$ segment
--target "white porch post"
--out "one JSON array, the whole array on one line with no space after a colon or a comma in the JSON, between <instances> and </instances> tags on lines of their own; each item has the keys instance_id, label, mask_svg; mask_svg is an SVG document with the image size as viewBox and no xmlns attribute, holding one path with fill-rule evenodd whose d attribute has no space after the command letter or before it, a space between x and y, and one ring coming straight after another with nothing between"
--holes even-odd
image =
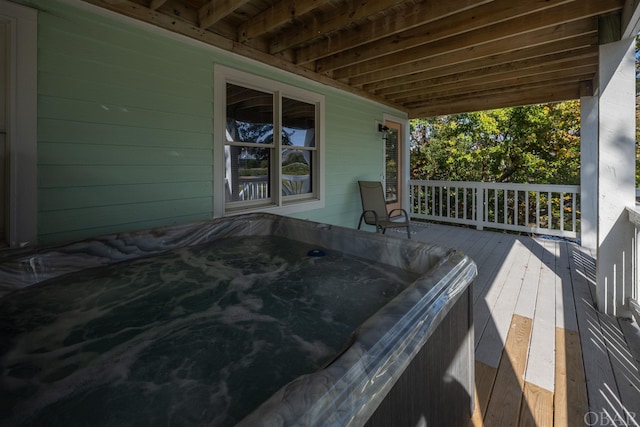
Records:
<instances>
[{"instance_id":1,"label":"white porch post","mask_svg":"<svg viewBox=\"0 0 640 427\"><path fill-rule=\"evenodd\" d=\"M598 247L597 232L597 192L598 184L597 180L598 158L598 96L581 96L580 101L581 114L580 147L581 152L580 203L581 215L580 234L581 246L595 251Z\"/></svg>"},{"instance_id":2,"label":"white porch post","mask_svg":"<svg viewBox=\"0 0 640 427\"><path fill-rule=\"evenodd\" d=\"M625 207L635 205L635 85L634 38L627 38L623 40L601 45L599 53L598 96L597 211L597 302L599 311L618 316L627 314L624 305L633 285L632 257L633 253L632 243L634 230L626 215Z\"/></svg>"}]
</instances>

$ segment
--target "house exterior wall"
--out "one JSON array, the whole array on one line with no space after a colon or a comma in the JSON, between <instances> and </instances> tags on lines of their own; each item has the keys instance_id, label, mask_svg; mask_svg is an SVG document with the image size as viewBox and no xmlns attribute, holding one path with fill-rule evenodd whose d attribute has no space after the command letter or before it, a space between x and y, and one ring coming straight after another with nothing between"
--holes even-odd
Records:
<instances>
[{"instance_id":1,"label":"house exterior wall","mask_svg":"<svg viewBox=\"0 0 640 427\"><path fill-rule=\"evenodd\" d=\"M58 241L211 218L213 214L213 181L215 164L213 159L214 65L220 64L320 93L325 96L325 208L294 214L298 217L349 227L355 227L361 211L356 180L380 178L383 163L382 141L375 130L375 122L381 120L384 114L405 115L387 107L268 67L72 0L17 0L38 10L38 116L37 120L38 234L40 242Z\"/></svg>"}]
</instances>

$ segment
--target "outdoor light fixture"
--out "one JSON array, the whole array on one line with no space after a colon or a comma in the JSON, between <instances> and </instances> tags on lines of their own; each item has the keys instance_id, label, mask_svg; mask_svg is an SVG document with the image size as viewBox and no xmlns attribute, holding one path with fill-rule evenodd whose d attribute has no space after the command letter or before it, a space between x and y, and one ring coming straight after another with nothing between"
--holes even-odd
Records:
<instances>
[{"instance_id":1,"label":"outdoor light fixture","mask_svg":"<svg viewBox=\"0 0 640 427\"><path fill-rule=\"evenodd\" d=\"M378 132L381 132L383 136L382 137L383 140L386 141L388 137L388 135L389 127L380 123L378 125Z\"/></svg>"}]
</instances>

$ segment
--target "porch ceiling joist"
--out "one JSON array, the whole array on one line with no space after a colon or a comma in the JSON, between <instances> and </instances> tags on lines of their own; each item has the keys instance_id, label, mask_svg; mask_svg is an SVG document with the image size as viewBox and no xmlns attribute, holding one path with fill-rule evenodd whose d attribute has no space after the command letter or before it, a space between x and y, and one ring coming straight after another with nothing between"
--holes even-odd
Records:
<instances>
[{"instance_id":1,"label":"porch ceiling joist","mask_svg":"<svg viewBox=\"0 0 640 427\"><path fill-rule=\"evenodd\" d=\"M637 0L425 0L272 0L82 0L96 5L326 84L355 93L407 112L412 117L571 99L580 97L580 87L587 87L596 74L599 37L603 40L599 22L620 22L621 31L634 25L631 21L636 20Z\"/></svg>"}]
</instances>

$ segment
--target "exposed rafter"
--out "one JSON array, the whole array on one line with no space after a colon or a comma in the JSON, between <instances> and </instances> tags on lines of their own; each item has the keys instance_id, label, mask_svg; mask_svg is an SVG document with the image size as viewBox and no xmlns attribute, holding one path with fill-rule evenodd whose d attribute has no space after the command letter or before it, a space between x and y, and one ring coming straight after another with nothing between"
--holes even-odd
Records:
<instances>
[{"instance_id":1,"label":"exposed rafter","mask_svg":"<svg viewBox=\"0 0 640 427\"><path fill-rule=\"evenodd\" d=\"M429 1L406 7L402 14L386 15L378 19L366 22L358 26L356 30L332 34L324 40L308 47L302 47L296 51L297 64L303 64L326 57L332 56L346 50L372 43L383 38L401 34L405 31L451 16L461 13L469 9L469 1L439 2ZM481 5L489 2L475 0L476 5Z\"/></svg>"},{"instance_id":2,"label":"exposed rafter","mask_svg":"<svg viewBox=\"0 0 640 427\"><path fill-rule=\"evenodd\" d=\"M325 84L360 95L405 111L413 117L571 99L588 92L597 70L599 44L628 33L640 25L639 0L403 0L218 0L83 0L111 10Z\"/></svg>"},{"instance_id":3,"label":"exposed rafter","mask_svg":"<svg viewBox=\"0 0 640 427\"><path fill-rule=\"evenodd\" d=\"M206 30L227 16L238 8L247 3L250 0L212 0L199 9L198 13L199 23L199 27Z\"/></svg>"},{"instance_id":4,"label":"exposed rafter","mask_svg":"<svg viewBox=\"0 0 640 427\"><path fill-rule=\"evenodd\" d=\"M397 52L413 47L463 34L468 34L474 30L485 37L496 38L493 34L496 28L501 29L503 33L511 33L514 28L506 28L501 22L511 20L533 12L546 10L556 5L566 3L568 0L552 0L542 3L536 0L524 0L515 4L512 0L497 0L493 2L470 10L462 11L453 16L437 17L437 20L426 20L422 14L418 14L421 18L421 24L400 33L389 31L377 31L378 35L385 36L377 40L369 40L362 46L346 49L338 43L334 42L331 50L323 52L324 58L316 61L316 68L322 71L328 71L339 67L345 64L351 64ZM403 27L406 19L402 16L396 18L398 22L387 27ZM491 16L485 15L488 10L494 11ZM348 41L346 45L353 46L353 41Z\"/></svg>"},{"instance_id":5,"label":"exposed rafter","mask_svg":"<svg viewBox=\"0 0 640 427\"><path fill-rule=\"evenodd\" d=\"M296 21L302 16L311 12L315 9L330 1L331 0L280 0L263 12L240 25L238 32L238 41L244 42L253 38L258 37L270 31L281 28L285 25Z\"/></svg>"},{"instance_id":6,"label":"exposed rafter","mask_svg":"<svg viewBox=\"0 0 640 427\"><path fill-rule=\"evenodd\" d=\"M161 7L167 0L151 0L149 8L152 10L155 10Z\"/></svg>"}]
</instances>

